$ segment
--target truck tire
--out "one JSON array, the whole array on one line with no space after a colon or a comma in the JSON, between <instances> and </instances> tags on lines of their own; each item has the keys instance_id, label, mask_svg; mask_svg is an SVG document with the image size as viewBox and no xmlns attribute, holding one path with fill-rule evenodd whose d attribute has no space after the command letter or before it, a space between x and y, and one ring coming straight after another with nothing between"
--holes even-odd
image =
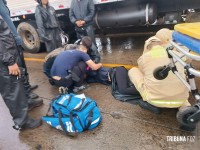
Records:
<instances>
[{"instance_id":1,"label":"truck tire","mask_svg":"<svg viewBox=\"0 0 200 150\"><path fill-rule=\"evenodd\" d=\"M17 30L20 35L22 39L24 44L23 46L25 50L26 51L30 53L38 53L40 50L41 45L39 35L37 31L37 26L35 22L34 21L30 21L28 22L23 22L18 25Z\"/></svg>"}]
</instances>

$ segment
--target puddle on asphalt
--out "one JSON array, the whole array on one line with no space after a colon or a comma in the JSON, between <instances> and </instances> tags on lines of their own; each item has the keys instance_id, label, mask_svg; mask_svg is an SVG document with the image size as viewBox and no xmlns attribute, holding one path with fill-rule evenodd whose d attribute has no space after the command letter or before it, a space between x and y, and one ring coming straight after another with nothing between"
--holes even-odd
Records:
<instances>
[{"instance_id":1,"label":"puddle on asphalt","mask_svg":"<svg viewBox=\"0 0 200 150\"><path fill-rule=\"evenodd\" d=\"M98 49L99 52L103 52L102 51L112 55L113 51L119 50L117 51L123 51L121 52L131 50L138 49L138 44L141 48L141 44L142 46L144 42L146 38L147 37L128 37L126 38L122 37L124 38L111 37L113 38L109 37L97 37L96 40L96 42Z\"/></svg>"},{"instance_id":2,"label":"puddle on asphalt","mask_svg":"<svg viewBox=\"0 0 200 150\"><path fill-rule=\"evenodd\" d=\"M134 42L134 39L130 38L128 38L127 41L124 41L121 47L122 50L131 50L132 49L134 45L133 46Z\"/></svg>"},{"instance_id":3,"label":"puddle on asphalt","mask_svg":"<svg viewBox=\"0 0 200 150\"><path fill-rule=\"evenodd\" d=\"M111 54L112 52L112 45L111 41L109 37L105 38L96 38L96 42L98 49L99 53L100 52L104 50L108 53Z\"/></svg>"},{"instance_id":4,"label":"puddle on asphalt","mask_svg":"<svg viewBox=\"0 0 200 150\"><path fill-rule=\"evenodd\" d=\"M98 47L98 50L101 56L101 60L103 63L112 64L120 64L137 65L137 60L141 55L143 51L144 43L144 41L149 37L139 36L141 37L136 36L122 37L116 37L111 36L113 37L97 37L96 39L96 43Z\"/></svg>"}]
</instances>

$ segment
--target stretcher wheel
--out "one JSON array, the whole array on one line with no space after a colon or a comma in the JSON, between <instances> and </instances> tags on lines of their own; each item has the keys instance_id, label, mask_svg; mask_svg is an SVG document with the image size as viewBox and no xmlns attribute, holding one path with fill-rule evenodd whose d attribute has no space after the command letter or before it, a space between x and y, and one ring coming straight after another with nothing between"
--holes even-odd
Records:
<instances>
[{"instance_id":1,"label":"stretcher wheel","mask_svg":"<svg viewBox=\"0 0 200 150\"><path fill-rule=\"evenodd\" d=\"M188 118L189 117L198 111L198 108L196 107L189 107L183 110L181 110L177 112L177 116L176 116L179 123L183 126L191 127L193 128L195 127L197 122L194 122L187 120Z\"/></svg>"},{"instance_id":2,"label":"stretcher wheel","mask_svg":"<svg viewBox=\"0 0 200 150\"><path fill-rule=\"evenodd\" d=\"M163 67L159 67L154 70L153 74L155 79L160 80L161 80L165 79L168 75L168 71L167 71L165 66L161 66ZM165 72L165 70L166 70L166 71Z\"/></svg>"}]
</instances>

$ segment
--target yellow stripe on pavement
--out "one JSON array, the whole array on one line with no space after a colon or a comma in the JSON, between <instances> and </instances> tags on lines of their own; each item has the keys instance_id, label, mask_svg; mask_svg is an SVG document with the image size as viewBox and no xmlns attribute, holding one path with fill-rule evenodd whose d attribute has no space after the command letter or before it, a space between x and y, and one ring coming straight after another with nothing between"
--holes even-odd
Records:
<instances>
[{"instance_id":1,"label":"yellow stripe on pavement","mask_svg":"<svg viewBox=\"0 0 200 150\"><path fill-rule=\"evenodd\" d=\"M32 58L25 58L25 60L30 61L43 62L44 62L44 59Z\"/></svg>"},{"instance_id":2,"label":"yellow stripe on pavement","mask_svg":"<svg viewBox=\"0 0 200 150\"><path fill-rule=\"evenodd\" d=\"M110 68L114 67L123 66L127 69L130 69L137 66L128 65L118 64L103 64L104 67L109 67Z\"/></svg>"},{"instance_id":3,"label":"yellow stripe on pavement","mask_svg":"<svg viewBox=\"0 0 200 150\"><path fill-rule=\"evenodd\" d=\"M130 65L116 64L103 64L104 67L109 67L110 68L114 67L123 66L128 69L130 69L134 67L137 67L135 66ZM25 58L26 61L33 61L40 62L44 62L44 59L32 58Z\"/></svg>"}]
</instances>

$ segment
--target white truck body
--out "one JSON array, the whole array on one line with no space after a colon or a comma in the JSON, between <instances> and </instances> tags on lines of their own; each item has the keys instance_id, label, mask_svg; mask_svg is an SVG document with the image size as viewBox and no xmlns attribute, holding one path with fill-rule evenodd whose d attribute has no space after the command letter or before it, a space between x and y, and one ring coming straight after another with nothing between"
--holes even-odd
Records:
<instances>
[{"instance_id":1,"label":"white truck body","mask_svg":"<svg viewBox=\"0 0 200 150\"><path fill-rule=\"evenodd\" d=\"M10 10L11 14L11 17L16 17L16 16L32 14L35 12L35 9L37 5L37 4L38 3L33 0L25 0L22 2L20 2L16 0L7 0L8 6ZM54 10L69 9L71 2L71 0L49 0L50 5L54 7L56 9ZM123 0L94 0L94 3L97 4L101 4L113 2L121 1Z\"/></svg>"},{"instance_id":2,"label":"white truck body","mask_svg":"<svg viewBox=\"0 0 200 150\"><path fill-rule=\"evenodd\" d=\"M93 0L96 7L96 13L94 18L94 22L96 26L96 33L105 34L109 33L112 34L120 33L141 32L145 31L151 27L153 30L155 26L165 25L169 26L170 24L173 25L181 21L180 17L183 10L191 8L198 9L200 10L200 0L168 0L170 1L162 0ZM17 27L17 29L23 40L26 49L33 53L39 52L41 46L34 13L37 5L37 2L33 0L25 0L21 1L15 0L7 0L8 6L10 10L11 17ZM74 37L74 25L70 22L69 15L69 10L72 0L49 0L50 5L54 7L56 11L61 27L70 37Z\"/></svg>"}]
</instances>

